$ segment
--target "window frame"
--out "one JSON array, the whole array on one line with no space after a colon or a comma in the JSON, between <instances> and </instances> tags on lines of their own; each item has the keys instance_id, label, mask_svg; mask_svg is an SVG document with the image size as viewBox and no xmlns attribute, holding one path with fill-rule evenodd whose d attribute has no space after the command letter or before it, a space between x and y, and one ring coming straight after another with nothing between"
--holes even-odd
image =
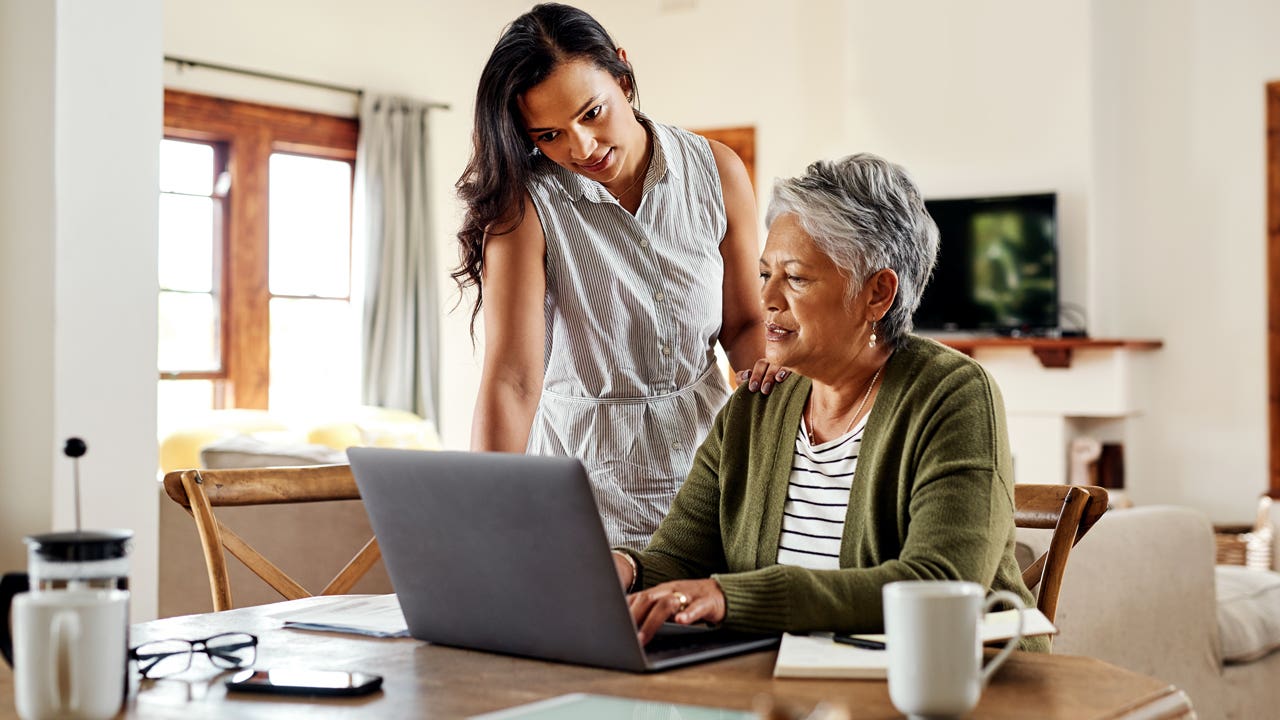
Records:
<instances>
[{"instance_id":1,"label":"window frame","mask_svg":"<svg viewBox=\"0 0 1280 720\"><path fill-rule=\"evenodd\" d=\"M218 203L220 212L215 220L214 235L213 286L210 293L218 302L218 370L198 370L159 371L162 380L214 380L217 394L221 398L221 382L227 378L227 324L225 320L227 302L224 290L226 286L226 260L229 249L229 198L225 195L218 195L217 188L218 176L223 172L229 172L228 151L224 142L194 137L192 133L172 133L166 132L163 139L200 143L213 147L213 164L215 175L213 179L214 190L211 195ZM159 287L160 292L171 291L167 288Z\"/></svg>"},{"instance_id":2,"label":"window frame","mask_svg":"<svg viewBox=\"0 0 1280 720\"><path fill-rule=\"evenodd\" d=\"M359 125L356 119L166 89L164 95L164 138L209 143L221 150L231 182L222 202L222 241L217 293L219 298L221 372L160 372L160 380L212 379L215 387L214 407L268 408L270 376L270 307L268 224L269 193L268 170L271 154L279 152L350 162L354 171Z\"/></svg>"}]
</instances>

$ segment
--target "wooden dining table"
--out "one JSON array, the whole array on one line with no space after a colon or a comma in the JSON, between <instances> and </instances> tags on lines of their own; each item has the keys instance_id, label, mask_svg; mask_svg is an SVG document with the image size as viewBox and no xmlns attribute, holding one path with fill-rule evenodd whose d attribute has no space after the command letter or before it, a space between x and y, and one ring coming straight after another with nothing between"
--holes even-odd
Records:
<instances>
[{"instance_id":1,"label":"wooden dining table","mask_svg":"<svg viewBox=\"0 0 1280 720\"><path fill-rule=\"evenodd\" d=\"M179 676L155 681L139 680L131 667L132 690L120 716L127 718L242 718L259 719L462 718L571 693L584 693L749 711L763 698L800 716L822 702L846 709L852 719L903 718L893 706L884 680L775 679L772 674L776 651L763 651L652 674L634 674L441 646L407 638L388 639L283 628L279 615L329 600L312 598L283 603L145 622L131 627L131 644L170 638L197 639L224 632L251 632L260 638L255 668L334 669L382 674L383 689L369 696L349 698L304 698L227 692L222 682L231 675L212 666L204 655L194 656L191 669ZM1166 682L1085 657L1016 652L996 673L969 719L1007 718L1151 720L1195 717L1186 695ZM0 668L0 720L15 719L13 671Z\"/></svg>"}]
</instances>

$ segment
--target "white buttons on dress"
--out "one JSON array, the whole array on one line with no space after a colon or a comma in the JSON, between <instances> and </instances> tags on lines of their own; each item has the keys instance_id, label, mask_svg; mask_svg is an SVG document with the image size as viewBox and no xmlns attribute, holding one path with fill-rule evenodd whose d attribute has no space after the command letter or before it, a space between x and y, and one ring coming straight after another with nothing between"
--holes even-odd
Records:
<instances>
[{"instance_id":1,"label":"white buttons on dress","mask_svg":"<svg viewBox=\"0 0 1280 720\"><path fill-rule=\"evenodd\" d=\"M661 345L661 351L663 355L668 356L671 354L671 350L669 346L665 345Z\"/></svg>"},{"instance_id":2,"label":"white buttons on dress","mask_svg":"<svg viewBox=\"0 0 1280 720\"><path fill-rule=\"evenodd\" d=\"M639 244L641 248L647 248L649 244L646 240L642 240Z\"/></svg>"},{"instance_id":3,"label":"white buttons on dress","mask_svg":"<svg viewBox=\"0 0 1280 720\"><path fill-rule=\"evenodd\" d=\"M660 302L664 300L665 296L663 292L659 291L660 292L655 293L655 300L659 301Z\"/></svg>"}]
</instances>

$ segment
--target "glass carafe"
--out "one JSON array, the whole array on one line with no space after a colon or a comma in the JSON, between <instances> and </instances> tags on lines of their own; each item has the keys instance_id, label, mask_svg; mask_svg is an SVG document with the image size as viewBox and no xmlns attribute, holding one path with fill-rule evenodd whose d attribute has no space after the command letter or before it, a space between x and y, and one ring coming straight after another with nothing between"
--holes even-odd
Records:
<instances>
[{"instance_id":1,"label":"glass carafe","mask_svg":"<svg viewBox=\"0 0 1280 720\"><path fill-rule=\"evenodd\" d=\"M129 589L129 553L131 549L132 532L127 530L86 530L82 531L55 532L29 536L24 539L28 547L28 572L30 589L34 592L83 589Z\"/></svg>"}]
</instances>

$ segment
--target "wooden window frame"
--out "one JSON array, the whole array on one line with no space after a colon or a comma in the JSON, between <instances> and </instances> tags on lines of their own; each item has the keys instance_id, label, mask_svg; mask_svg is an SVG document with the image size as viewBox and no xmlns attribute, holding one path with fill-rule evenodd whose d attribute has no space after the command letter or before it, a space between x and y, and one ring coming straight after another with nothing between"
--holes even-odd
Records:
<instances>
[{"instance_id":1,"label":"wooden window frame","mask_svg":"<svg viewBox=\"0 0 1280 720\"><path fill-rule=\"evenodd\" d=\"M161 379L200 377L222 382L219 393L225 392L231 407L267 409L269 397L270 363L268 204L268 169L271 153L282 152L354 162L359 128L355 119L214 97L167 89L164 98L164 137L212 143L227 152L226 168L232 182L224 200L225 245L222 250L220 301L222 373L161 373Z\"/></svg>"},{"instance_id":2,"label":"wooden window frame","mask_svg":"<svg viewBox=\"0 0 1280 720\"><path fill-rule=\"evenodd\" d=\"M215 188L210 196L218 202L219 213L213 230L216 255L214 259L213 270L215 281L210 292L218 301L218 320L219 340L217 345L218 357L218 370L194 370L161 371L161 380L225 380L227 361L226 351L227 335L227 325L221 316L225 311L226 261L228 249L229 203L227 197L218 195L216 188L216 175L212 182ZM199 142L212 148L213 154L213 166L217 174L227 170L229 164L226 145L222 142L203 140L187 135L165 135L165 139ZM215 384L217 391L221 397L221 385Z\"/></svg>"}]
</instances>

